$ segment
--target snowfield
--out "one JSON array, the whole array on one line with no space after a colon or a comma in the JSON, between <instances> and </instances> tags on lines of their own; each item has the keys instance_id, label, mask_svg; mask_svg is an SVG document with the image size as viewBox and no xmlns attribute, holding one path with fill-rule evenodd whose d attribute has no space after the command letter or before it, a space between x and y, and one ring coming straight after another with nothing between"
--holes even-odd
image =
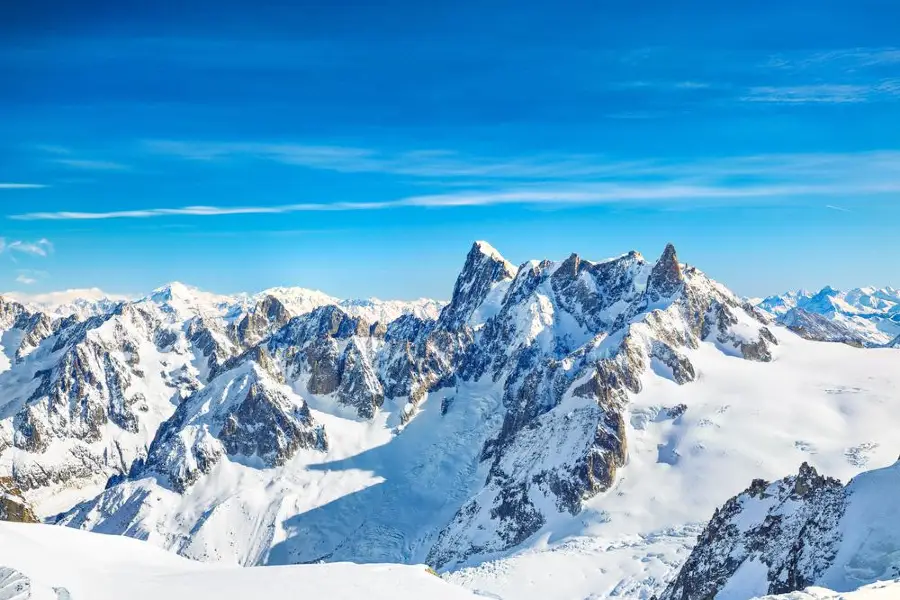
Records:
<instances>
[{"instance_id":1,"label":"snowfield","mask_svg":"<svg viewBox=\"0 0 900 600\"><path fill-rule=\"evenodd\" d=\"M228 568L194 562L160 550L149 544L118 536L108 536L52 526L0 523L0 598L7 600L200 600L208 599L223 600L318 598L345 600L364 598L368 600L463 600L476 598L472 593L447 583L427 571L426 566L336 564L262 568Z\"/></svg>"}]
</instances>

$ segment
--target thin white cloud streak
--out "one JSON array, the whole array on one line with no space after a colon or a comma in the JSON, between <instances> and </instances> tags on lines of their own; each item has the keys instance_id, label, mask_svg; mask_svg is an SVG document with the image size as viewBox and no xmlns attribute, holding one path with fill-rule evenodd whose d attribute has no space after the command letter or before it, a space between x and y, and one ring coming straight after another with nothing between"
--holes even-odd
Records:
<instances>
[{"instance_id":1,"label":"thin white cloud streak","mask_svg":"<svg viewBox=\"0 0 900 600\"><path fill-rule=\"evenodd\" d=\"M618 185L588 186L554 189L533 189L468 192L414 196L384 202L356 202L310 203L264 206L226 207L205 206L98 212L40 212L15 215L9 217L16 220L91 220L155 218L173 216L214 216L338 211L366 211L405 208L436 208L502 205L597 205L623 203L654 203L717 199L726 201L854 194L876 194L900 192L900 183L862 186L838 187L823 185L782 185L733 188L680 185L633 187Z\"/></svg>"},{"instance_id":2,"label":"thin white cloud streak","mask_svg":"<svg viewBox=\"0 0 900 600\"><path fill-rule=\"evenodd\" d=\"M614 175L620 170L633 168L640 163L614 163L587 155L551 155L501 160L465 157L448 150L422 150L394 153L388 153L364 148L294 144L210 142L156 140L145 142L146 148L152 152L189 160L210 162L237 158L265 160L314 169L348 173L381 173L426 178L472 177L494 179L514 179L533 180Z\"/></svg>"},{"instance_id":3,"label":"thin white cloud streak","mask_svg":"<svg viewBox=\"0 0 900 600\"><path fill-rule=\"evenodd\" d=\"M56 159L52 162L71 168L85 170L111 171L122 170L127 170L129 167L123 164L110 161L98 160L76 159Z\"/></svg>"},{"instance_id":4,"label":"thin white cloud streak","mask_svg":"<svg viewBox=\"0 0 900 600\"><path fill-rule=\"evenodd\" d=\"M442 185L453 185L455 181L470 179L485 181L488 185L517 185L529 182L606 182L641 181L651 177L673 181L693 178L705 182L717 176L750 176L768 177L779 174L796 179L803 174L826 176L842 169L851 176L866 172L878 175L877 169L888 168L900 176L900 151L879 151L849 154L820 154L768 155L675 161L646 160L614 161L602 156L585 154L536 156L499 159L463 156L455 152L438 150L422 150L392 154L361 148L330 146L309 146L300 144L220 143L158 141L149 143L156 151L189 160L214 161L232 158L249 158L297 165L308 168L349 173L380 173L443 180ZM806 96L796 95L793 101L803 101ZM900 98L900 82L896 92Z\"/></svg>"},{"instance_id":5,"label":"thin white cloud streak","mask_svg":"<svg viewBox=\"0 0 900 600\"><path fill-rule=\"evenodd\" d=\"M825 66L835 66L850 69L894 65L900 63L900 48L893 47L871 48L861 47L863 48L840 49L820 52L801 54L797 53L776 55L770 58L766 66L782 69L807 69Z\"/></svg>"},{"instance_id":6,"label":"thin white cloud streak","mask_svg":"<svg viewBox=\"0 0 900 600\"><path fill-rule=\"evenodd\" d=\"M19 274L15 281L24 285L32 285L37 283L37 279L24 274Z\"/></svg>"},{"instance_id":7,"label":"thin white cloud streak","mask_svg":"<svg viewBox=\"0 0 900 600\"><path fill-rule=\"evenodd\" d=\"M542 183L529 180L492 180L488 177L481 178L478 183L452 191L373 202L309 202L280 205L194 206L98 211L29 212L8 217L17 220L82 220L131 219L184 216L214 216L336 211L381 210L414 207L449 207L509 204L554 206L624 203L667 203L716 200L735 202L767 202L799 197L823 197L875 195L900 192L900 151L876 151L850 154L811 154L743 156L681 162L661 161L604 162L600 157L577 156L560 158L557 163L544 166L557 175L575 170L593 175L558 180L548 176ZM503 171L482 165L476 168L481 171ZM324 154L342 155L337 148ZM524 164L527 160L516 160L505 164Z\"/></svg>"},{"instance_id":8,"label":"thin white cloud streak","mask_svg":"<svg viewBox=\"0 0 900 600\"><path fill-rule=\"evenodd\" d=\"M0 189L38 189L48 187L43 184L25 183L0 183Z\"/></svg>"},{"instance_id":9,"label":"thin white cloud streak","mask_svg":"<svg viewBox=\"0 0 900 600\"><path fill-rule=\"evenodd\" d=\"M745 96L741 97L742 101L790 104L823 104L827 103L840 104L872 102L882 100L893 100L900 99L900 81L891 79L863 84L825 84L786 86L762 86L750 88Z\"/></svg>"},{"instance_id":10,"label":"thin white cloud streak","mask_svg":"<svg viewBox=\"0 0 900 600\"><path fill-rule=\"evenodd\" d=\"M828 205L824 206L829 209L841 212L849 213L852 212L851 210L840 206L828 204Z\"/></svg>"}]
</instances>

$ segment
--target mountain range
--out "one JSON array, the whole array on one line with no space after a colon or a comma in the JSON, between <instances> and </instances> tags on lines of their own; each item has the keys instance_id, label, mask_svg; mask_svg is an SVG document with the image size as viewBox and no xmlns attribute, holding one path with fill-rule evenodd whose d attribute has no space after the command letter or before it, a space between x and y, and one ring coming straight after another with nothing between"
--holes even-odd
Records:
<instances>
[{"instance_id":1,"label":"mountain range","mask_svg":"<svg viewBox=\"0 0 900 600\"><path fill-rule=\"evenodd\" d=\"M867 287L841 291L827 286L816 292L799 291L768 297L759 302L757 306L775 316L779 322L807 339L841 342L861 346L873 346L886 345L896 347L900 344L900 290L889 287L879 288Z\"/></svg>"},{"instance_id":2,"label":"mountain range","mask_svg":"<svg viewBox=\"0 0 900 600\"><path fill-rule=\"evenodd\" d=\"M893 288L783 295L752 304L679 259L672 245L651 261L635 251L597 263L578 256L513 265L485 241L474 243L446 302L346 301L301 288L278 288L255 295L219 296L174 283L137 300L94 299L40 307L0 298L0 472L7 512L89 531L135 537L191 559L242 566L343 562L429 564L455 583L502 598L615 596L687 600L712 598L693 583L713 569L722 588L773 594L820 583L840 526L823 535L833 542L786 586L775 585L789 556L749 587L728 582L760 567L741 567L759 547L759 527L718 540L719 524L756 496L792 499L793 481L753 486L710 519L714 509L757 478L776 479L807 461L799 477L819 483L811 465L844 478L897 457L894 427L900 381L894 338L900 304ZM786 531L777 548L794 547L802 519ZM535 560L555 573L552 580L534 581ZM823 478L838 504L844 488ZM826 513L818 504L802 513Z\"/></svg>"}]
</instances>

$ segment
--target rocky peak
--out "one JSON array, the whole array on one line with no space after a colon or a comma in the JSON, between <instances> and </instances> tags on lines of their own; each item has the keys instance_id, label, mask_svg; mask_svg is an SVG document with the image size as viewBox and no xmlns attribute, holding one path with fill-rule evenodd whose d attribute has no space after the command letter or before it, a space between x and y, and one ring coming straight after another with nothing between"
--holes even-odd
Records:
<instances>
[{"instance_id":1,"label":"rocky peak","mask_svg":"<svg viewBox=\"0 0 900 600\"><path fill-rule=\"evenodd\" d=\"M251 458L267 468L282 465L301 448L324 450L327 446L324 428L316 424L305 402L284 386L278 384L260 367L251 360L216 377L210 384L181 403L173 416L162 425L149 450L147 460L141 471L165 475L174 490L183 492L203 475L208 473L224 457Z\"/></svg>"},{"instance_id":2,"label":"rocky peak","mask_svg":"<svg viewBox=\"0 0 900 600\"><path fill-rule=\"evenodd\" d=\"M815 583L833 562L840 539L840 522L845 513L849 494L839 481L821 475L807 463L803 463L798 474L772 483L756 479L749 488L717 509L683 568L662 596L660 600L706 600L714 597L725 588L744 563L757 562L765 566L767 594L779 594L802 589Z\"/></svg>"},{"instance_id":3,"label":"rocky peak","mask_svg":"<svg viewBox=\"0 0 900 600\"><path fill-rule=\"evenodd\" d=\"M25 306L6 297L0 295L0 330L11 327L21 316L28 313L28 311Z\"/></svg>"},{"instance_id":4,"label":"rocky peak","mask_svg":"<svg viewBox=\"0 0 900 600\"><path fill-rule=\"evenodd\" d=\"M249 310L241 320L233 326L232 335L238 345L246 346L255 344L279 328L283 326L290 320L291 316L284 304L273 295L266 295L258 301L254 307Z\"/></svg>"},{"instance_id":5,"label":"rocky peak","mask_svg":"<svg viewBox=\"0 0 900 600\"><path fill-rule=\"evenodd\" d=\"M50 336L55 332L54 321L49 315L41 312L31 314L23 312L15 322L14 327L22 331L23 335L22 339L16 352L16 360L21 361L28 354L32 351L45 339Z\"/></svg>"},{"instance_id":6,"label":"rocky peak","mask_svg":"<svg viewBox=\"0 0 900 600\"><path fill-rule=\"evenodd\" d=\"M372 329L371 324L361 317L352 317L339 307L332 305L328 305L316 309L307 314L292 318L287 324L272 335L267 344L272 347L303 347L315 340L324 338L347 339L353 336L368 337Z\"/></svg>"},{"instance_id":7,"label":"rocky peak","mask_svg":"<svg viewBox=\"0 0 900 600\"><path fill-rule=\"evenodd\" d=\"M676 251L673 245L669 243L661 256L654 266L647 282L646 294L649 302L653 303L665 298L670 297L680 290L685 280L678 260Z\"/></svg>"},{"instance_id":8,"label":"rocky peak","mask_svg":"<svg viewBox=\"0 0 900 600\"><path fill-rule=\"evenodd\" d=\"M359 418L370 419L374 416L376 411L384 403L384 391L375 371L367 354L355 338L348 343L341 362L340 377L340 384L337 390L337 398L342 404L356 408Z\"/></svg>"},{"instance_id":9,"label":"rocky peak","mask_svg":"<svg viewBox=\"0 0 900 600\"><path fill-rule=\"evenodd\" d=\"M493 288L499 283L512 280L518 272L514 265L505 259L491 246L485 242L479 241L474 243L468 254L462 271L456 281L451 301L442 311L439 321L444 328L451 330L459 329L468 323L470 318L486 299Z\"/></svg>"}]
</instances>

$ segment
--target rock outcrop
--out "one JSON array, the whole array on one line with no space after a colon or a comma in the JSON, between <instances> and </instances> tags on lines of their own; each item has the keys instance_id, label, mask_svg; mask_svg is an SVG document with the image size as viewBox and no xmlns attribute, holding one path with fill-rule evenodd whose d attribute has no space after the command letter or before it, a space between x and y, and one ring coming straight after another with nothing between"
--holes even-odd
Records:
<instances>
[{"instance_id":1,"label":"rock outcrop","mask_svg":"<svg viewBox=\"0 0 900 600\"><path fill-rule=\"evenodd\" d=\"M164 477L175 491L183 492L201 476L209 473L224 456L257 461L263 467L283 466L300 448L322 450L328 448L324 428L315 423L306 404L284 387L271 380L270 376L253 361L247 361L234 369L221 374L206 387L181 403L173 416L162 425L150 449L145 463L135 475L151 473Z\"/></svg>"},{"instance_id":2,"label":"rock outcrop","mask_svg":"<svg viewBox=\"0 0 900 600\"><path fill-rule=\"evenodd\" d=\"M753 596L750 590L763 590L769 594L781 594L800 590L814 585L842 591L849 591L874 582L894 578L900 567L900 528L896 518L896 508L890 500L900 489L900 462L886 468L863 473L844 486L837 480L821 475L805 462L797 474L772 483L756 480L742 493L728 501L716 511L678 575L661 596L659 600L707 600L721 594L739 600Z\"/></svg>"},{"instance_id":3,"label":"rock outcrop","mask_svg":"<svg viewBox=\"0 0 900 600\"><path fill-rule=\"evenodd\" d=\"M0 521L6 521L28 523L37 523L39 520L26 500L22 497L22 493L16 486L12 479L7 477L0 477Z\"/></svg>"}]
</instances>

